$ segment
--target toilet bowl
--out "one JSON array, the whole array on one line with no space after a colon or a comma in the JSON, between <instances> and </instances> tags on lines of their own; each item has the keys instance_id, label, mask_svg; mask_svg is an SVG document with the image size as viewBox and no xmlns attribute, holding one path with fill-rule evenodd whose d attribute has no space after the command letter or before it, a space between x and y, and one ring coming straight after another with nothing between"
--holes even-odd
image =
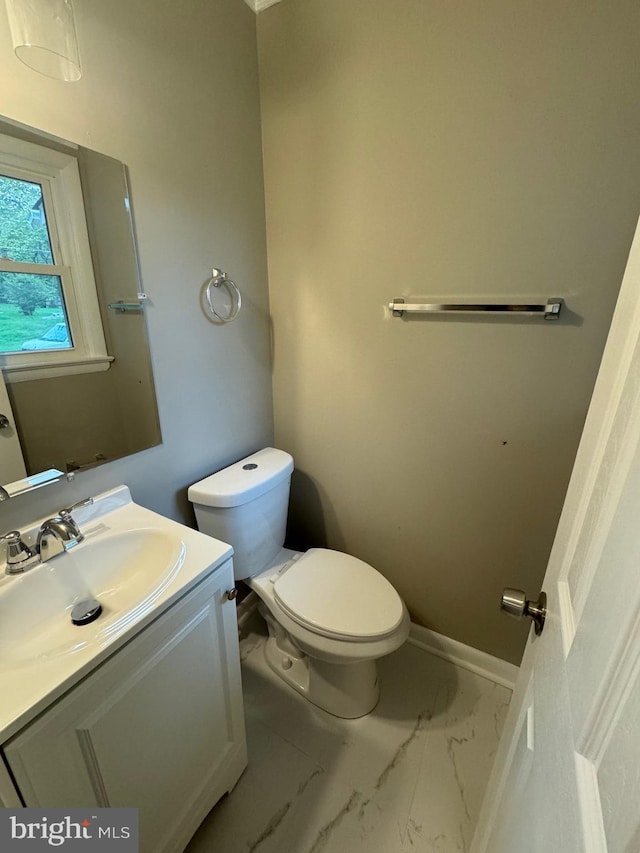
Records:
<instances>
[{"instance_id":1,"label":"toilet bowl","mask_svg":"<svg viewBox=\"0 0 640 853\"><path fill-rule=\"evenodd\" d=\"M269 667L283 680L316 705L338 717L351 718L363 716L374 708L380 695L375 660L397 649L407 638L410 624L406 607L391 584L369 564L341 552L319 548L300 553L283 548L293 458L288 453L268 447L189 487L199 529L234 546L234 577L245 581L256 593L270 633L264 650Z\"/></svg>"}]
</instances>

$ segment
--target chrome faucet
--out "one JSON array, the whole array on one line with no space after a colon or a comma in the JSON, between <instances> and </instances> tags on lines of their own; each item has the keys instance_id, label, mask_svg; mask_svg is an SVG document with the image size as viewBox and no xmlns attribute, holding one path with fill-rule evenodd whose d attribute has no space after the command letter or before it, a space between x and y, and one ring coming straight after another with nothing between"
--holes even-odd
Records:
<instances>
[{"instance_id":1,"label":"chrome faucet","mask_svg":"<svg viewBox=\"0 0 640 853\"><path fill-rule=\"evenodd\" d=\"M22 539L21 533L16 530L9 532L0 538L0 542L5 542L7 546L6 553L6 574L19 574L34 566L47 561L60 554L67 552L84 540L84 536L71 514L75 510L93 503L93 498L87 498L67 508L62 509L53 517L45 521L38 532L35 548L28 546Z\"/></svg>"},{"instance_id":2,"label":"chrome faucet","mask_svg":"<svg viewBox=\"0 0 640 853\"><path fill-rule=\"evenodd\" d=\"M42 563L70 550L84 540L84 536L71 514L74 510L94 503L92 498L87 498L67 508L61 509L56 516L46 520L42 525L37 536L36 549Z\"/></svg>"}]
</instances>

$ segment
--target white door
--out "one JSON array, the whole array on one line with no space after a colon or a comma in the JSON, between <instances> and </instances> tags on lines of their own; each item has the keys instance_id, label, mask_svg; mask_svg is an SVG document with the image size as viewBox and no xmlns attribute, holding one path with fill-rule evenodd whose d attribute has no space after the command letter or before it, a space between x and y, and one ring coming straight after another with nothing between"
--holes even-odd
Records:
<instances>
[{"instance_id":1,"label":"white door","mask_svg":"<svg viewBox=\"0 0 640 853\"><path fill-rule=\"evenodd\" d=\"M640 226L636 233L543 586L548 597L546 625L540 637L530 636L472 847L475 853L640 853ZM538 590L529 590L530 597L537 598Z\"/></svg>"},{"instance_id":2,"label":"white door","mask_svg":"<svg viewBox=\"0 0 640 853\"><path fill-rule=\"evenodd\" d=\"M13 413L2 374L0 369L0 485L4 485L26 477L26 470ZM2 417L6 418L6 424Z\"/></svg>"}]
</instances>

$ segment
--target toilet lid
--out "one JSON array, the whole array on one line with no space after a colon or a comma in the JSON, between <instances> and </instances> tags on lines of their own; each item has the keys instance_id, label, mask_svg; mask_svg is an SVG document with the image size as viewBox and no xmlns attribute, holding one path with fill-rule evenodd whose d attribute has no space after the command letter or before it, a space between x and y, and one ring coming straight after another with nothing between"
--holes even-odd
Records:
<instances>
[{"instance_id":1,"label":"toilet lid","mask_svg":"<svg viewBox=\"0 0 640 853\"><path fill-rule=\"evenodd\" d=\"M357 640L379 639L395 631L402 622L404 611L402 602L393 586L377 571L359 559L343 553L324 549L311 549L303 555L274 582L274 593L277 603L293 620L315 633L330 637Z\"/></svg>"}]
</instances>

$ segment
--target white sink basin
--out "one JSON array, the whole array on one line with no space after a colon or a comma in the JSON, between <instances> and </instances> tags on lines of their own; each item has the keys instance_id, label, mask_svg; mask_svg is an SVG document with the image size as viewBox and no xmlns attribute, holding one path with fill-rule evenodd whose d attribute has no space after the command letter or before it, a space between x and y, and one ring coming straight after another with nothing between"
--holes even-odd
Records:
<instances>
[{"instance_id":1,"label":"white sink basin","mask_svg":"<svg viewBox=\"0 0 640 853\"><path fill-rule=\"evenodd\" d=\"M152 527L118 532L89 534L80 546L20 575L6 580L0 588L0 668L37 663L56 656L74 653L90 644L106 642L144 614L179 571L185 556L185 544L174 533ZM71 623L71 610L75 602L89 598L97 599L102 607L102 615L88 625L78 626Z\"/></svg>"},{"instance_id":2,"label":"white sink basin","mask_svg":"<svg viewBox=\"0 0 640 853\"><path fill-rule=\"evenodd\" d=\"M0 743L5 742L77 682L103 662L231 557L232 547L135 504L126 485L94 497L94 504L74 511L74 517L86 539L70 551L18 575L6 576L0 563ZM95 621L81 626L71 624L72 605L90 597L97 599L103 611ZM44 518L19 526L26 542L33 544Z\"/></svg>"}]
</instances>

